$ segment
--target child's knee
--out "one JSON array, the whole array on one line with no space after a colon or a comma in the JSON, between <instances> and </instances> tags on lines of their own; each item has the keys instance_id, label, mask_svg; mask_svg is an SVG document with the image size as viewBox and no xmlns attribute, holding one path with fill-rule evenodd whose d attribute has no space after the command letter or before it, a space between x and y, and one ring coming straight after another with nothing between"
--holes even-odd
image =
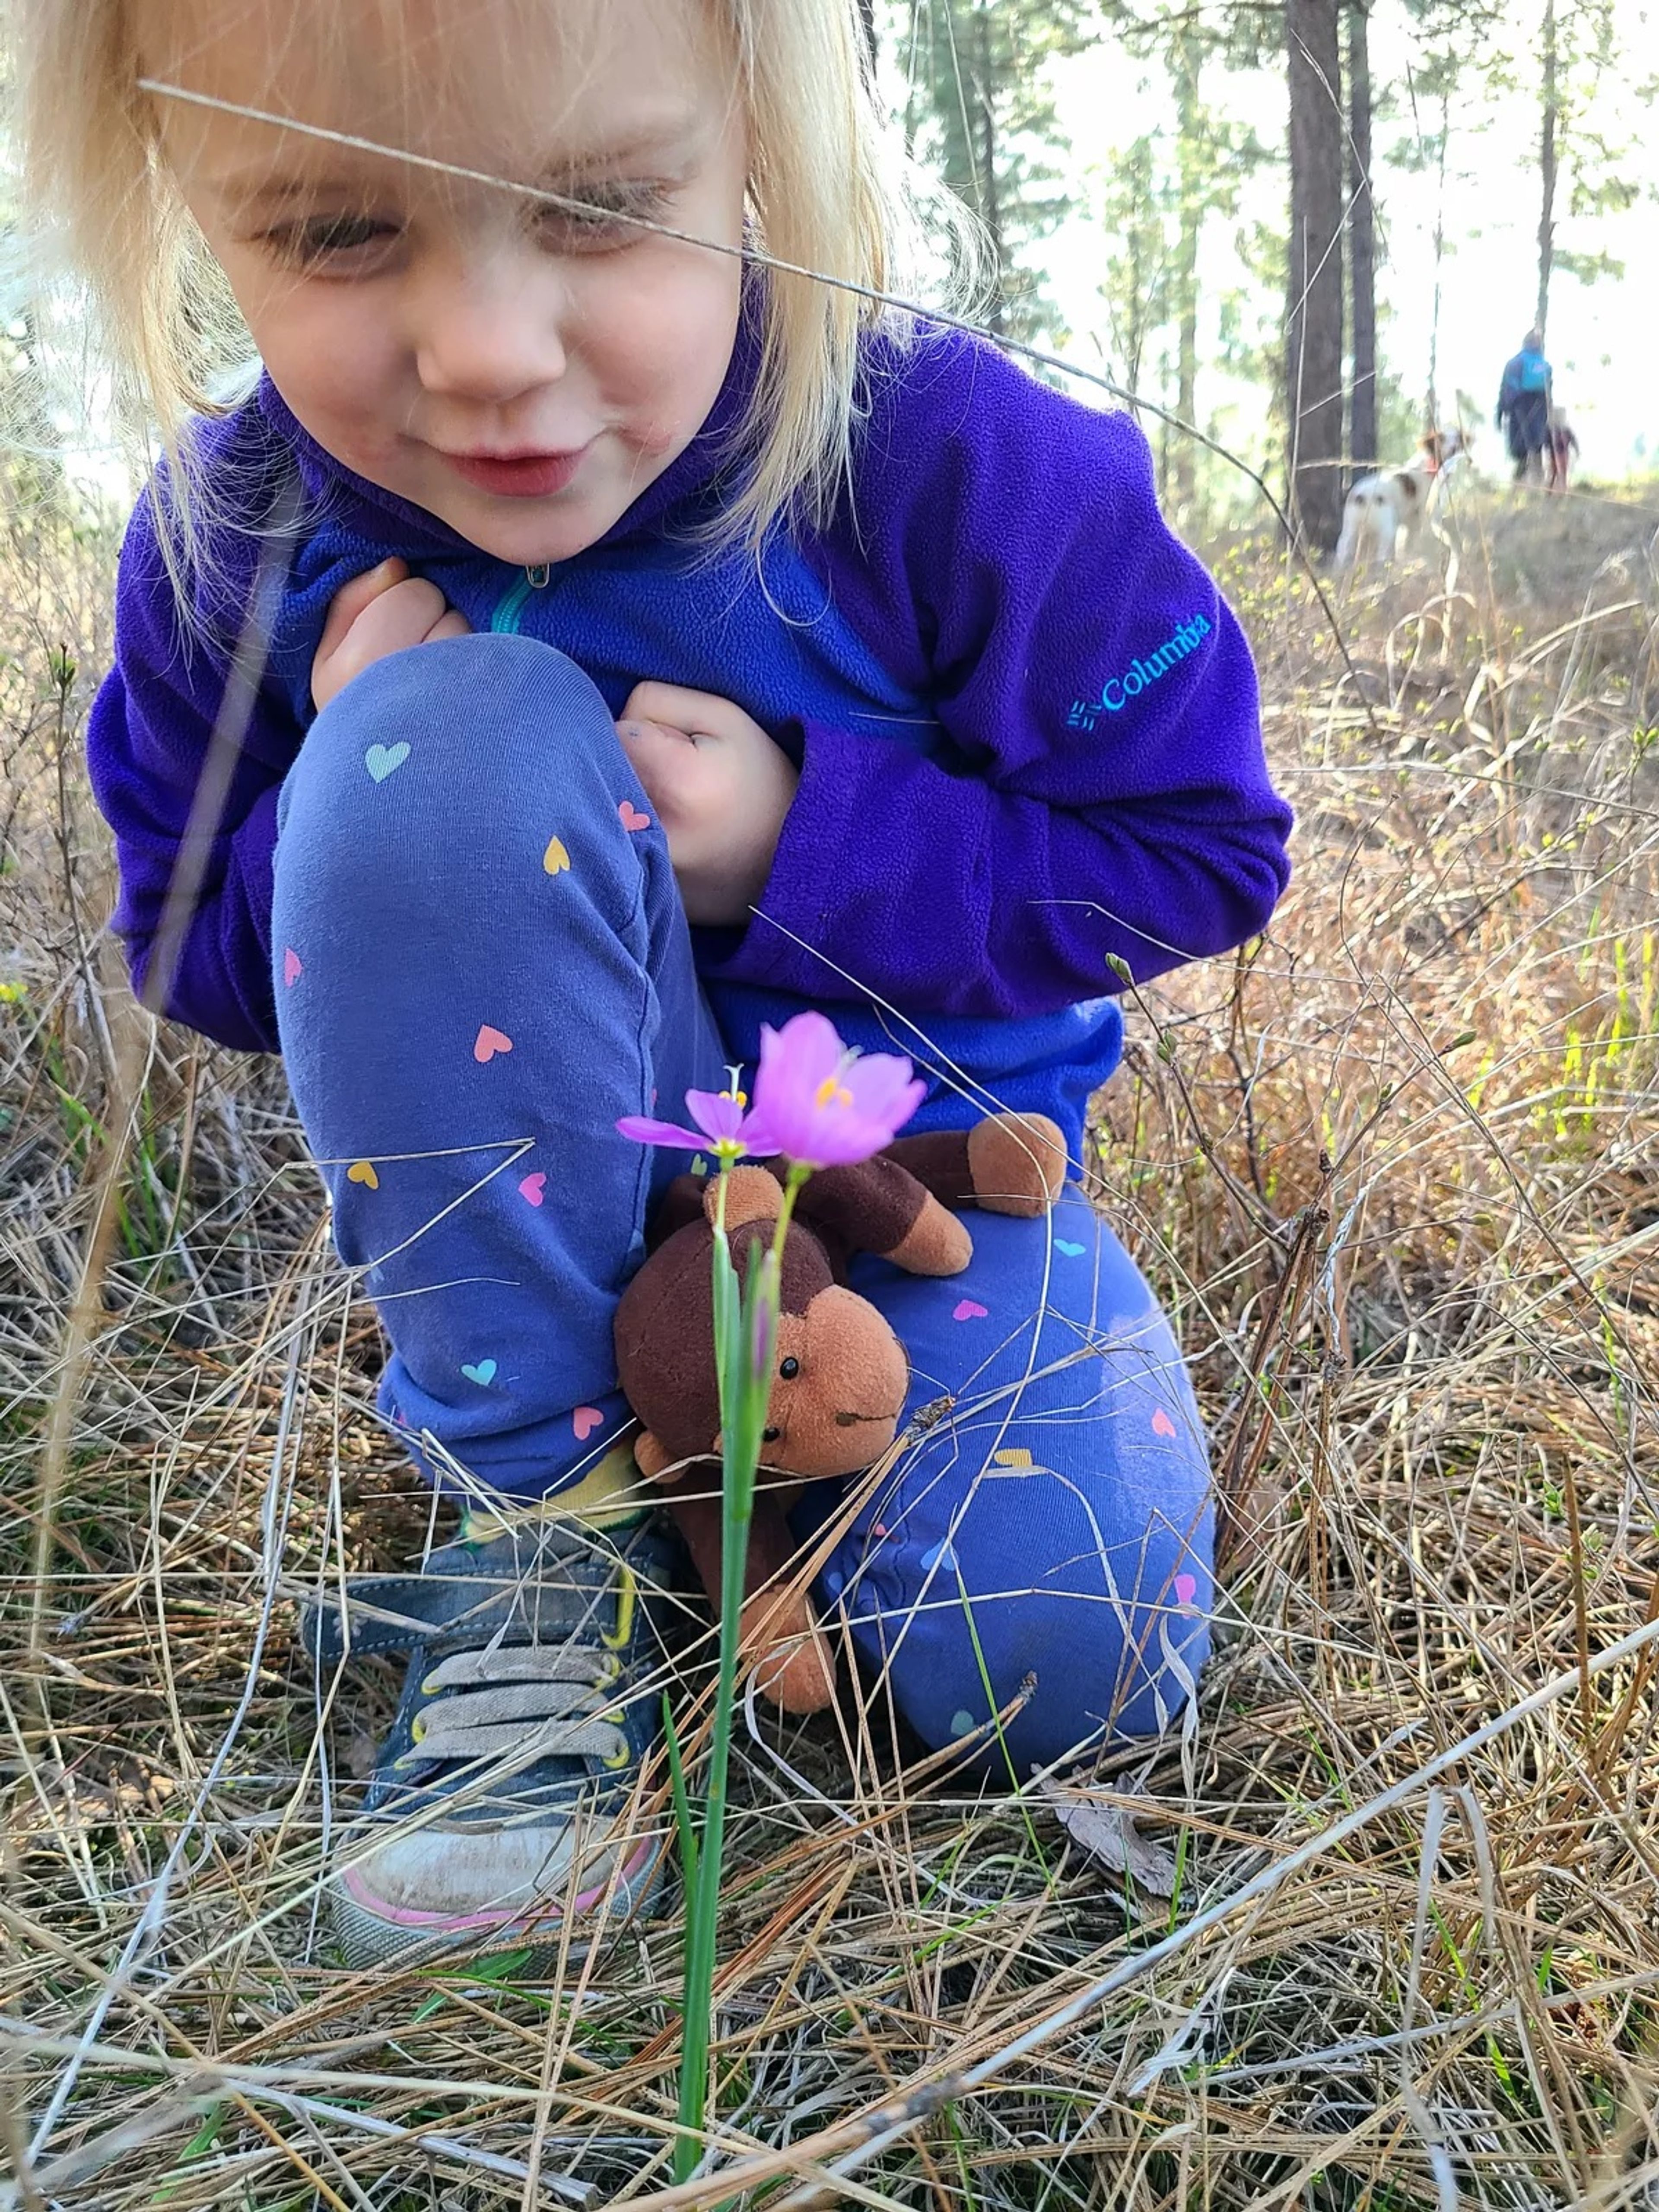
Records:
<instances>
[{"instance_id":1,"label":"child's knee","mask_svg":"<svg viewBox=\"0 0 1659 2212\"><path fill-rule=\"evenodd\" d=\"M566 807L603 802L615 814L614 785L630 796L635 783L601 694L578 665L552 647L517 635L482 634L415 647L374 664L349 684L318 716L283 787L278 820L284 835L299 818L351 822L363 835L413 820L443 826L442 848L452 850L471 832L523 820L551 790Z\"/></svg>"},{"instance_id":2,"label":"child's knee","mask_svg":"<svg viewBox=\"0 0 1659 2212\"><path fill-rule=\"evenodd\" d=\"M641 794L601 695L580 667L552 647L514 635L484 634L422 645L379 661L354 679L318 716L281 791L276 897L279 910L352 914L360 932L419 925L423 938L449 918L460 928L514 898L528 919L530 893L580 865L582 895L614 920L637 909L641 869L666 864L645 840L630 837Z\"/></svg>"},{"instance_id":3,"label":"child's knee","mask_svg":"<svg viewBox=\"0 0 1659 2212\"><path fill-rule=\"evenodd\" d=\"M1011 1479L984 1475L967 1496L944 1474L932 1487L906 1488L914 1503L866 1523L855 1559L844 1545L826 1576L826 1593L842 1601L866 1658L888 1673L898 1707L932 1748L972 1740L974 1765L998 1780L1024 1784L1032 1771L1119 1739L1157 1735L1176 1721L1192 1693L1207 1650L1212 1534L1206 1471L1197 1459L1176 1475L1156 1509L1130 1491L1109 1516L1082 1484L1042 1469Z\"/></svg>"}]
</instances>

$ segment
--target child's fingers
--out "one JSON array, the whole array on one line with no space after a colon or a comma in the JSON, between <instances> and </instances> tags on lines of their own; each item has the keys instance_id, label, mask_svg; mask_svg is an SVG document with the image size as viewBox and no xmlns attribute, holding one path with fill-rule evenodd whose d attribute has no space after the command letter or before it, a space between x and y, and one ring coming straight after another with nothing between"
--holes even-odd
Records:
<instances>
[{"instance_id":1,"label":"child's fingers","mask_svg":"<svg viewBox=\"0 0 1659 2212\"><path fill-rule=\"evenodd\" d=\"M730 737L743 726L754 727L749 717L732 702L714 695L653 681L637 684L624 706L623 720L662 726L682 733Z\"/></svg>"},{"instance_id":2,"label":"child's fingers","mask_svg":"<svg viewBox=\"0 0 1659 2212\"><path fill-rule=\"evenodd\" d=\"M319 712L355 676L380 659L429 640L468 635L469 624L459 611L450 608L436 585L410 574L404 561L392 557L349 582L331 602L322 639L313 661L312 691Z\"/></svg>"},{"instance_id":3,"label":"child's fingers","mask_svg":"<svg viewBox=\"0 0 1659 2212\"><path fill-rule=\"evenodd\" d=\"M364 606L325 665L328 686L335 692L376 660L423 642L449 610L443 595L435 585L421 577L406 577L375 596ZM313 676L313 692L319 689Z\"/></svg>"},{"instance_id":4,"label":"child's fingers","mask_svg":"<svg viewBox=\"0 0 1659 2212\"><path fill-rule=\"evenodd\" d=\"M647 758L664 750L686 748L691 741L688 732L679 727L626 715L617 723L617 735L631 759Z\"/></svg>"},{"instance_id":5,"label":"child's fingers","mask_svg":"<svg viewBox=\"0 0 1659 2212\"><path fill-rule=\"evenodd\" d=\"M625 718L617 724L618 738L641 782L667 828L672 828L684 812L700 769L696 746L685 731L648 720Z\"/></svg>"},{"instance_id":6,"label":"child's fingers","mask_svg":"<svg viewBox=\"0 0 1659 2212\"><path fill-rule=\"evenodd\" d=\"M315 659L319 662L327 659L339 646L358 617L373 600L410 576L407 564L395 556L349 580L331 600Z\"/></svg>"},{"instance_id":7,"label":"child's fingers","mask_svg":"<svg viewBox=\"0 0 1659 2212\"><path fill-rule=\"evenodd\" d=\"M698 872L714 864L731 812L724 799L727 779L711 770L711 748L681 732L658 725L629 722L622 741L667 840L671 860L684 891L687 871Z\"/></svg>"}]
</instances>

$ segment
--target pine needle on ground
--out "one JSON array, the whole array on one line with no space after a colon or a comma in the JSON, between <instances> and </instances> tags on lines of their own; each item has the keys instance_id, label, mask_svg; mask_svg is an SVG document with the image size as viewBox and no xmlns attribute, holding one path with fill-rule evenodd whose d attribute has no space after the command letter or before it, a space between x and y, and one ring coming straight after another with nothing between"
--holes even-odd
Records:
<instances>
[{"instance_id":1,"label":"pine needle on ground","mask_svg":"<svg viewBox=\"0 0 1659 2212\"><path fill-rule=\"evenodd\" d=\"M349 1812L390 1680L325 1710L293 1641L290 1595L317 1575L418 1556L431 1510L371 1418L378 1333L331 1261L280 1071L141 1024L104 931L110 869L78 762L86 702L107 653L108 546L41 520L14 534L0 585L0 1747L8 1796L0 1898L0 2136L16 2203L103 2212L726 2202L738 2166L748 2200L1003 2208L1646 2204L1659 2192L1656 2103L1659 1554L1655 1377L1659 1352L1659 495L1466 500L1437 559L1346 600L1346 660L1282 556L1243 538L1215 555L1260 653L1271 752L1299 814L1297 881L1265 941L1137 997L1127 1065L1101 1099L1092 1162L1103 1201L1177 1317L1211 1423L1229 1522L1218 1650L1185 1739L1106 1756L1088 1784L1176 1869L1169 1898L1089 1857L1040 1793L1016 1805L902 1762L883 1711L791 1729L758 1713L743 1738L719 1992L717 2157L704 2179L668 2196L679 1929L671 1916L552 1982L424 1971L350 1974L330 1964L316 1908L328 1837ZM38 1582L40 1474L122 1064L139 1022L141 1082Z\"/></svg>"}]
</instances>

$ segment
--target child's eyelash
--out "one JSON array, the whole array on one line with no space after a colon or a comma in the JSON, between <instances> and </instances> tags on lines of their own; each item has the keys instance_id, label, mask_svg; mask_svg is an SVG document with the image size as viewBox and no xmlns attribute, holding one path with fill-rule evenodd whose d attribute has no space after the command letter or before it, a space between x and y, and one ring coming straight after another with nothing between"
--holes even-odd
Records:
<instances>
[{"instance_id":1,"label":"child's eyelash","mask_svg":"<svg viewBox=\"0 0 1659 2212\"><path fill-rule=\"evenodd\" d=\"M636 221L659 219L667 210L672 188L665 183L653 182L599 188L568 195L571 204L531 203L526 218L535 229L576 249L615 246L644 236ZM342 214L279 227L263 233L261 241L283 258L306 267L362 257L365 249L394 240L401 226L380 217Z\"/></svg>"},{"instance_id":2,"label":"child's eyelash","mask_svg":"<svg viewBox=\"0 0 1659 2212\"><path fill-rule=\"evenodd\" d=\"M336 256L348 256L397 236L397 224L378 217L340 215L279 227L264 233L261 241L287 258L304 264L317 263Z\"/></svg>"},{"instance_id":3,"label":"child's eyelash","mask_svg":"<svg viewBox=\"0 0 1659 2212\"><path fill-rule=\"evenodd\" d=\"M572 192L568 197L574 204L532 204L529 218L541 231L568 235L578 241L585 236L596 242L615 243L646 234L635 227L638 221L660 218L667 208L670 187L662 183L643 183Z\"/></svg>"}]
</instances>

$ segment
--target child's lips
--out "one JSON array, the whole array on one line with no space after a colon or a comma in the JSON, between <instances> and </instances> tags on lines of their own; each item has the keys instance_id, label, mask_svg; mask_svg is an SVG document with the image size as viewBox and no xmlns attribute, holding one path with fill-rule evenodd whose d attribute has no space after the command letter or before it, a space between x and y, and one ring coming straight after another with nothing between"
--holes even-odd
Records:
<instances>
[{"instance_id":1,"label":"child's lips","mask_svg":"<svg viewBox=\"0 0 1659 2212\"><path fill-rule=\"evenodd\" d=\"M526 451L513 453L476 452L471 453L444 453L443 457L465 480L489 493L509 497L529 498L548 497L563 490L572 483L588 447L563 452Z\"/></svg>"}]
</instances>

